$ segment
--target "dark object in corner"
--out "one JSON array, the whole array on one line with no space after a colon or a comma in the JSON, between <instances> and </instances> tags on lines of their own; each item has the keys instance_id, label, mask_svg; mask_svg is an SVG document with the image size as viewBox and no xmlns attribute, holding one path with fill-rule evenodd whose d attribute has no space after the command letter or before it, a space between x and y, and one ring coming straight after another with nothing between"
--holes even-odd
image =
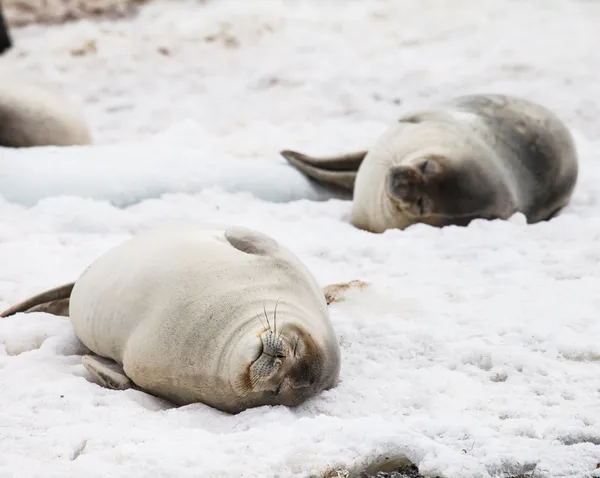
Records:
<instances>
[{"instance_id":1,"label":"dark object in corner","mask_svg":"<svg viewBox=\"0 0 600 478\"><path fill-rule=\"evenodd\" d=\"M427 478L420 474L417 466L413 464L410 465L399 467L390 472L379 472L375 475L370 476L365 473L361 474L361 478ZM434 478L440 478L439 476Z\"/></svg>"},{"instance_id":2,"label":"dark object in corner","mask_svg":"<svg viewBox=\"0 0 600 478\"><path fill-rule=\"evenodd\" d=\"M379 472L374 475L370 475L363 473L359 476L362 478L428 478L423 475L421 475L417 466L413 464L410 465L399 467L390 472ZM532 475L524 475L520 474L520 475L512 477L510 478L527 478ZM436 476L435 478L440 478L442 477Z\"/></svg>"},{"instance_id":3,"label":"dark object in corner","mask_svg":"<svg viewBox=\"0 0 600 478\"><path fill-rule=\"evenodd\" d=\"M0 2L0 55L4 53L4 52L12 47L12 41L3 14L1 0Z\"/></svg>"}]
</instances>

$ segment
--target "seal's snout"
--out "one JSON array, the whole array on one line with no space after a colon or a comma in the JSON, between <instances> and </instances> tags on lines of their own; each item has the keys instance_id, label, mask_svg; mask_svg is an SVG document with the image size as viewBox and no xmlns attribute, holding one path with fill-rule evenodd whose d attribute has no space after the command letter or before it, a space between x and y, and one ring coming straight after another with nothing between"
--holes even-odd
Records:
<instances>
[{"instance_id":1,"label":"seal's snout","mask_svg":"<svg viewBox=\"0 0 600 478\"><path fill-rule=\"evenodd\" d=\"M421 175L413 167L397 166L389 169L387 180L387 187L389 194L402 200L407 201L416 196L418 186L422 181Z\"/></svg>"},{"instance_id":2,"label":"seal's snout","mask_svg":"<svg viewBox=\"0 0 600 478\"><path fill-rule=\"evenodd\" d=\"M321 368L314 363L313 363L305 357L303 357L297 361L289 372L288 377L290 380L290 387L296 390L309 389L313 388L319 380L321 375Z\"/></svg>"},{"instance_id":3,"label":"seal's snout","mask_svg":"<svg viewBox=\"0 0 600 478\"><path fill-rule=\"evenodd\" d=\"M275 363L279 363L282 361L280 359L285 357L285 344L281 337L275 335L273 331L269 329L260 335L260 337L262 344L262 353L268 356L273 358Z\"/></svg>"}]
</instances>

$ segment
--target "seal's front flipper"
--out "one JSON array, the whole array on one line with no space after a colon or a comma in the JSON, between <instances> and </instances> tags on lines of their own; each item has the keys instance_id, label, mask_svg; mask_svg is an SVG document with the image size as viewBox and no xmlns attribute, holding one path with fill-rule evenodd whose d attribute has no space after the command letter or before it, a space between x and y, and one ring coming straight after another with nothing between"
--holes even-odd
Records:
<instances>
[{"instance_id":1,"label":"seal's front flipper","mask_svg":"<svg viewBox=\"0 0 600 478\"><path fill-rule=\"evenodd\" d=\"M133 387L134 385L132 381L127 377L122 367L119 366L116 362L97 356L86 355L82 357L83 365L99 384L105 388L117 390L125 390Z\"/></svg>"},{"instance_id":2,"label":"seal's front flipper","mask_svg":"<svg viewBox=\"0 0 600 478\"><path fill-rule=\"evenodd\" d=\"M338 156L324 157L312 157L293 151L285 150L280 153L290 164L313 180L326 185L338 187L353 193L357 172L362 162L367 154L367 150Z\"/></svg>"}]
</instances>

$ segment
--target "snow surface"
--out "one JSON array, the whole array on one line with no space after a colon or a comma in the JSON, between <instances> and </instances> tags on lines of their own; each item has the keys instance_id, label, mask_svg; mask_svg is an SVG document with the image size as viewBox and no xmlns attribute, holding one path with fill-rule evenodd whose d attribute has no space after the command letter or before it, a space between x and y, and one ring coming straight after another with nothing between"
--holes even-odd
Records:
<instances>
[{"instance_id":1,"label":"snow surface","mask_svg":"<svg viewBox=\"0 0 600 478\"><path fill-rule=\"evenodd\" d=\"M147 143L129 144L95 145L68 148L52 147L39 148L35 153L28 149L14 149L4 148L0 157L0 192L2 197L8 201L27 206L33 206L43 199L58 196L76 196L92 199L105 200L118 207L130 206L146 199L157 198L170 193L193 193L208 189L237 193L244 192L257 198L273 202L287 202L303 199L322 201L332 198L347 199L350 193L339 189L329 189L309 179L281 157L276 159L258 159L250 161L244 158L224 154L218 157L213 152L205 153L198 149L179 150L174 154L172 145L161 140L149 147Z\"/></svg>"},{"instance_id":2,"label":"snow surface","mask_svg":"<svg viewBox=\"0 0 600 478\"><path fill-rule=\"evenodd\" d=\"M482 478L532 472L536 478L589 477L600 460L600 188L600 57L598 53L599 2L558 0L288 1L168 1L148 6L136 20L13 30L18 47L0 59L0 65L52 82L84 104L99 144L123 144L120 160L131 161L127 147L144 148L151 159L160 143L171 147L173 156L199 154L203 157L276 160L283 147L319 154L367 147L400 112L456 94L480 91L517 93L553 107L573 129L581 155L581 178L570 206L551 222L528 226L519 214L510 221L476 221L467 228L416 226L375 236L348 225L349 201L274 203L214 189L149 199L121 209L100 198L48 197L30 207L0 199L0 308L34 293L73 279L97 256L137 232L172 219L225 222L257 228L286 244L309 266L321 284L359 279L372 285L330 308L344 355L340 385L295 409L263 407L230 417L202 405L174 408L144 393L107 391L92 383L80 362L81 347L68 320L39 313L0 320L0 477L306 477L336 466L360 467L384 453L405 454L425 474L456 478ZM95 39L97 53L70 54ZM110 190L112 177L98 175L97 180ZM47 168L47 181L62 181Z\"/></svg>"}]
</instances>

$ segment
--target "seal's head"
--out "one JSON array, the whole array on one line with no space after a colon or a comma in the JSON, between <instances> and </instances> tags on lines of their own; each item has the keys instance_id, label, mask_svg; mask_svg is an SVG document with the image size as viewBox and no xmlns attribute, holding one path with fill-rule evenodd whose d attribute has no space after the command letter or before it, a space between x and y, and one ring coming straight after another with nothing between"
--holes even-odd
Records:
<instances>
[{"instance_id":1,"label":"seal's head","mask_svg":"<svg viewBox=\"0 0 600 478\"><path fill-rule=\"evenodd\" d=\"M491 205L494 196L487 186L486 176L475 162L467 167L464 162L459 163L441 155L426 155L408 163L394 166L389 169L386 180L385 191L388 198L400 214L408 216L413 224L418 222L438 226L467 223Z\"/></svg>"},{"instance_id":2,"label":"seal's head","mask_svg":"<svg viewBox=\"0 0 600 478\"><path fill-rule=\"evenodd\" d=\"M337 344L321 343L302 326L291 322L276 328L267 327L258 334L258 340L253 346L253 358L233 385L234 390L246 400L251 401L253 406L274 405L297 406L318 393L336 385L340 370L340 356Z\"/></svg>"},{"instance_id":3,"label":"seal's head","mask_svg":"<svg viewBox=\"0 0 600 478\"><path fill-rule=\"evenodd\" d=\"M246 255L233 256L251 262L251 280L243 275L245 294L251 305L245 304L236 298L243 315L232 321L237 324L226 341L228 352L222 354L219 366L221 377L229 381L228 410L233 412L264 405L277 405L296 406L320 392L336 385L340 370L340 348L330 321L323 292L305 265L288 250L266 235L240 227L226 230L225 238L234 248ZM259 289L262 295L266 289L271 297L267 299L255 298ZM271 279L265 279L262 274L269 274ZM280 295L275 301L273 294Z\"/></svg>"}]
</instances>

